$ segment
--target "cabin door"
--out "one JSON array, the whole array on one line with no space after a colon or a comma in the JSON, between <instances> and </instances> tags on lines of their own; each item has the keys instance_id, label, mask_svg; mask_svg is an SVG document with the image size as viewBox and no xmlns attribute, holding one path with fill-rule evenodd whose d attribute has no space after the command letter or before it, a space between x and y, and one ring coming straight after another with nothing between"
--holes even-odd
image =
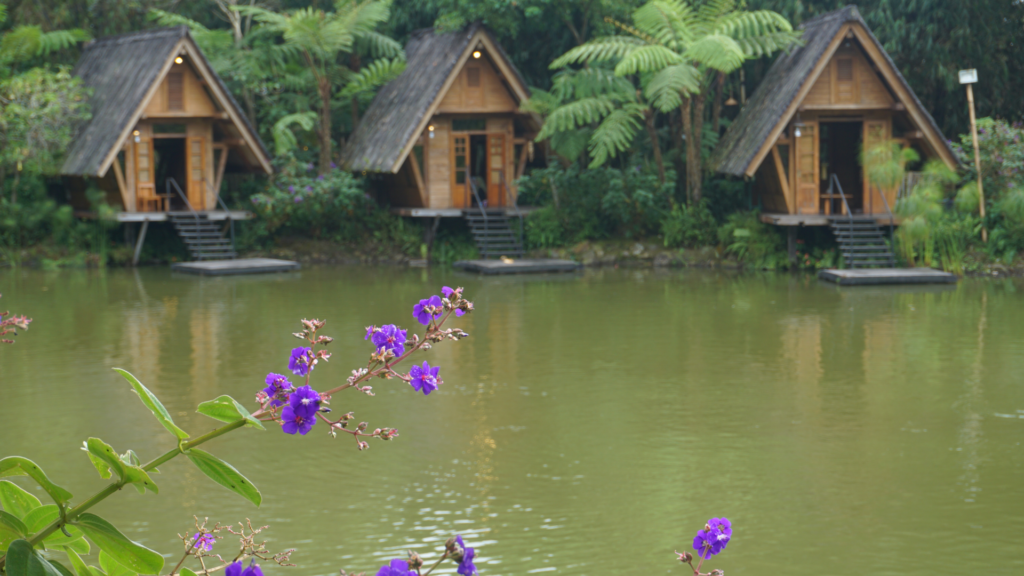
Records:
<instances>
[{"instance_id":1,"label":"cabin door","mask_svg":"<svg viewBox=\"0 0 1024 576\"><path fill-rule=\"evenodd\" d=\"M157 195L155 184L154 156L153 141L149 138L142 138L133 145L135 154L136 196L137 210L143 212L162 211L166 209L163 203L163 198Z\"/></svg>"},{"instance_id":2,"label":"cabin door","mask_svg":"<svg viewBox=\"0 0 1024 576\"><path fill-rule=\"evenodd\" d=\"M804 122L804 124L794 129L795 143L795 176L794 181L796 189L796 213L801 214L819 214L819 184L820 180L819 155L819 138L817 122ZM800 131L800 135L796 136L796 130Z\"/></svg>"},{"instance_id":3,"label":"cabin door","mask_svg":"<svg viewBox=\"0 0 1024 576\"><path fill-rule=\"evenodd\" d=\"M505 173L506 159L505 134L487 134L487 206L505 206L504 184L506 180Z\"/></svg>"},{"instance_id":4,"label":"cabin door","mask_svg":"<svg viewBox=\"0 0 1024 576\"><path fill-rule=\"evenodd\" d=\"M865 150L870 150L886 143L889 139L889 119L881 120L865 120L864 125L863 141ZM886 214L886 205L881 196L882 191L870 183L866 172L863 177L864 183L865 214ZM885 191L890 211L894 208L896 190Z\"/></svg>"},{"instance_id":5,"label":"cabin door","mask_svg":"<svg viewBox=\"0 0 1024 576\"><path fill-rule=\"evenodd\" d=\"M187 194L189 203L194 210L199 211L206 210L206 186L205 175L206 171L205 160L205 151L204 138L186 138L187 154L187 171L188 177Z\"/></svg>"},{"instance_id":6,"label":"cabin door","mask_svg":"<svg viewBox=\"0 0 1024 576\"><path fill-rule=\"evenodd\" d=\"M456 208L466 208L470 206L469 200L470 196L467 171L469 166L469 135L465 134L451 136L452 170L451 195L452 206Z\"/></svg>"}]
</instances>

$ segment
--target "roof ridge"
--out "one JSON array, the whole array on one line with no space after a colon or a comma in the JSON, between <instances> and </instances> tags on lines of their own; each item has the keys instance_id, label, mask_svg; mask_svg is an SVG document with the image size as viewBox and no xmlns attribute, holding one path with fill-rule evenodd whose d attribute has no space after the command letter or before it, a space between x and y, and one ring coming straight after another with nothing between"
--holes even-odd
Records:
<instances>
[{"instance_id":1,"label":"roof ridge","mask_svg":"<svg viewBox=\"0 0 1024 576\"><path fill-rule=\"evenodd\" d=\"M857 5L853 4L849 4L839 9L813 17L801 23L798 28L805 29L808 27L817 26L841 18L845 20L860 20L860 15Z\"/></svg>"}]
</instances>

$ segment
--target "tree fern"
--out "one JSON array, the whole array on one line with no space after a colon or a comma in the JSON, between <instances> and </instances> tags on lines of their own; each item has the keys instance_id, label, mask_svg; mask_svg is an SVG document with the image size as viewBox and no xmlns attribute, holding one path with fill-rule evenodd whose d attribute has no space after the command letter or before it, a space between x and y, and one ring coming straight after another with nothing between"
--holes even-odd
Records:
<instances>
[{"instance_id":1,"label":"tree fern","mask_svg":"<svg viewBox=\"0 0 1024 576\"><path fill-rule=\"evenodd\" d=\"M382 59L373 62L348 78L348 82L339 94L339 98L349 98L359 93L374 90L396 78L405 70L406 62L398 58L391 60Z\"/></svg>"},{"instance_id":2,"label":"tree fern","mask_svg":"<svg viewBox=\"0 0 1024 576\"><path fill-rule=\"evenodd\" d=\"M289 114L281 118L273 125L272 132L275 143L275 153L279 156L288 154L298 146L297 138L291 128L293 124L298 126L301 130L308 131L313 128L316 115L314 112L302 112L298 113Z\"/></svg>"},{"instance_id":3,"label":"tree fern","mask_svg":"<svg viewBox=\"0 0 1024 576\"><path fill-rule=\"evenodd\" d=\"M611 157L630 148L637 132L641 129L645 107L636 103L630 103L620 108L615 110L605 118L594 132L589 145L592 160L589 167L594 168L601 166Z\"/></svg>"},{"instance_id":4,"label":"tree fern","mask_svg":"<svg viewBox=\"0 0 1024 576\"><path fill-rule=\"evenodd\" d=\"M548 137L557 132L571 130L596 122L600 121L616 109L616 100L606 96L585 98L565 104L553 111L547 119L538 137L538 141Z\"/></svg>"},{"instance_id":5,"label":"tree fern","mask_svg":"<svg viewBox=\"0 0 1024 576\"><path fill-rule=\"evenodd\" d=\"M676 50L692 41L691 24L693 17L693 11L690 6L680 0L655 0L640 7L633 14L633 20L636 27L658 43Z\"/></svg>"},{"instance_id":6,"label":"tree fern","mask_svg":"<svg viewBox=\"0 0 1024 576\"><path fill-rule=\"evenodd\" d=\"M700 88L700 71L691 64L687 63L667 67L657 72L648 79L644 88L645 97L650 101L655 108L662 112L668 112L677 108L681 105L683 96L699 92Z\"/></svg>"},{"instance_id":7,"label":"tree fern","mask_svg":"<svg viewBox=\"0 0 1024 576\"><path fill-rule=\"evenodd\" d=\"M610 36L591 41L583 45L572 49L552 62L549 68L554 69L561 68L571 64L580 64L607 61L620 58L637 48L646 45L642 39L624 36Z\"/></svg>"}]
</instances>

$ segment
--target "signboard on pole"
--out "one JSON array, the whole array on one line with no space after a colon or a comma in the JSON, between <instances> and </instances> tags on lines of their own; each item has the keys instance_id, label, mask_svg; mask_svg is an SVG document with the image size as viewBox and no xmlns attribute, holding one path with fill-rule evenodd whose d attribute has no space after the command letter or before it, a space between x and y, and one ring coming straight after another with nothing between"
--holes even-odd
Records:
<instances>
[{"instance_id":1,"label":"signboard on pole","mask_svg":"<svg viewBox=\"0 0 1024 576\"><path fill-rule=\"evenodd\" d=\"M978 82L977 69L967 69L965 70L959 70L959 78L960 84L972 84Z\"/></svg>"}]
</instances>

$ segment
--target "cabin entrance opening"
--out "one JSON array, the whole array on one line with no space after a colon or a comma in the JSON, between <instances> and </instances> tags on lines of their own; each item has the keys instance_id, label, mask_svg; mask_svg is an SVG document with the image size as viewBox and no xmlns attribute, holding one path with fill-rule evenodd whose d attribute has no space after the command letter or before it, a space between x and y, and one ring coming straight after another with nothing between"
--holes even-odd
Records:
<instances>
[{"instance_id":1,"label":"cabin entrance opening","mask_svg":"<svg viewBox=\"0 0 1024 576\"><path fill-rule=\"evenodd\" d=\"M470 136L470 147L471 173L478 195L486 208L489 204L487 194L487 181L486 177L487 173L487 154L486 135L480 134L474 134ZM471 206L478 206L477 198L471 195Z\"/></svg>"},{"instance_id":2,"label":"cabin entrance opening","mask_svg":"<svg viewBox=\"0 0 1024 576\"><path fill-rule=\"evenodd\" d=\"M155 172L155 181L156 193L159 195L170 194L166 197L167 209L171 211L183 211L188 209L182 198L172 186L168 189L168 179L173 179L183 193L187 194L186 138L157 138L153 140Z\"/></svg>"},{"instance_id":3,"label":"cabin entrance opening","mask_svg":"<svg viewBox=\"0 0 1024 576\"><path fill-rule=\"evenodd\" d=\"M864 213L862 173L859 159L862 139L863 124L859 119L854 121L821 122L819 144L821 214L845 214L843 200L838 189L830 190L831 175L836 175L850 210L854 214Z\"/></svg>"}]
</instances>

